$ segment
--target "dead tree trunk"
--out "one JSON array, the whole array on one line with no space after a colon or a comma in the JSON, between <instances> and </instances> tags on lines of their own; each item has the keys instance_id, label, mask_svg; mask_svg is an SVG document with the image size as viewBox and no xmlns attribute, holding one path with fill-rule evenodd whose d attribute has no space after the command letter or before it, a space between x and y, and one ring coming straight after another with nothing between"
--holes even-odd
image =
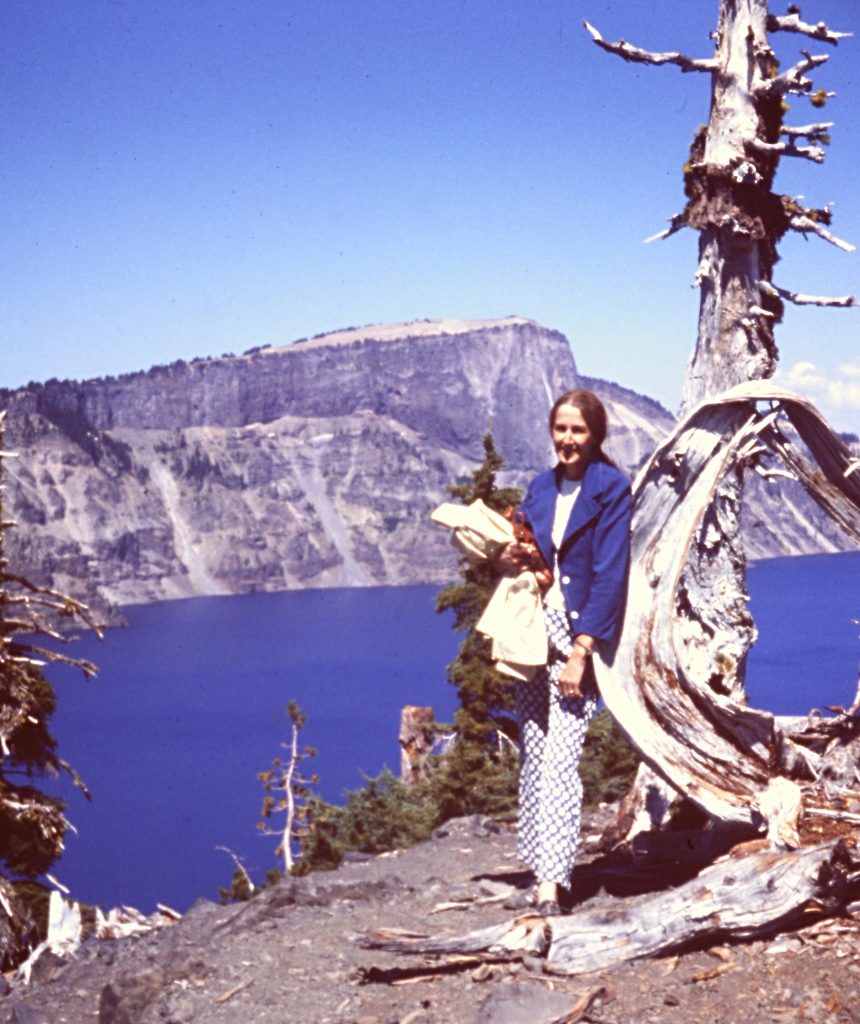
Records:
<instances>
[{"instance_id":1,"label":"dead tree trunk","mask_svg":"<svg viewBox=\"0 0 860 1024\"><path fill-rule=\"evenodd\" d=\"M797 12L780 17L769 14L767 0L721 0L714 56L696 60L679 53L651 53L624 42L608 43L595 28L585 23L596 44L630 62L679 65L684 71L706 73L712 77L712 100L708 124L694 139L684 174L687 205L656 238L666 237L686 226L699 231L699 262L695 280L701 292L697 340L687 371L682 404L682 415L707 398L745 381L771 377L778 361L773 329L782 317L783 299L827 305L856 305L855 299L805 296L776 287L771 280L779 242L787 230L815 233L843 248L853 248L830 234L831 211L802 208L796 200L773 193L772 186L780 157L791 156L822 162L831 124L823 122L791 127L783 125L786 95L811 95L813 84L806 74L829 58L805 54L800 62L782 73L767 34L786 30L834 45L846 34L803 22ZM696 673L701 651L718 646L725 671L711 664L698 681L742 701L745 659L756 632L747 607L744 557L739 521L743 471L740 465L722 484L709 512L708 545L694 549L678 582L678 609L690 622L688 673ZM729 626L716 637L709 627L711 617ZM812 100L819 106L823 98L819 91Z\"/></svg>"},{"instance_id":2,"label":"dead tree trunk","mask_svg":"<svg viewBox=\"0 0 860 1024\"><path fill-rule=\"evenodd\" d=\"M596 44L627 61L656 65L673 64L688 72L708 73L713 81L709 124L695 136L684 172L686 208L670 218L670 227L648 241L667 237L686 226L700 231L699 263L695 278L701 294L697 340L686 374L681 412L688 412L706 398L744 381L772 377L778 359L773 329L782 317L782 299L799 303L838 306L858 305L854 298L803 295L773 286L772 277L779 241L788 230L813 233L846 250L855 248L830 234L831 210L804 208L794 199L771 192L779 160L785 155L822 163L832 122L820 122L792 127L783 124L787 95L808 96L817 107L831 94L815 93L807 73L828 60L828 55L804 56L798 64L781 73L767 34L789 30L835 46L846 34L832 31L822 23L806 25L796 13L780 17L769 14L767 0L721 0L714 56L697 60L676 52L653 53L622 42L608 43L594 26L584 23Z\"/></svg>"},{"instance_id":3,"label":"dead tree trunk","mask_svg":"<svg viewBox=\"0 0 860 1024\"><path fill-rule=\"evenodd\" d=\"M783 124L787 95L809 96L818 107L827 94L814 93L808 73L829 58L804 52L802 61L781 73L768 33L795 32L834 46L845 34L804 22L796 11L780 17L769 13L767 0L721 0L715 54L698 60L676 52L652 53L623 42L608 43L592 25L585 24L596 44L629 62L676 65L685 71L710 74L713 83L709 123L695 136L684 174L687 205L656 238L664 238L687 226L699 231L699 262L695 280L700 290L699 328L684 387L682 415L737 384L771 377L778 361L773 329L782 317L783 300L823 305L857 306L855 298L806 296L775 286L772 279L779 241L788 230L814 233L844 249L854 248L830 234L831 211L810 209L771 190L780 158L791 156L822 162L831 124L822 122L792 127ZM700 508L701 528L674 580L674 607L668 610L684 643L676 645L677 668L700 696L709 691L743 704L745 660L756 631L748 610L740 514L745 459L736 454L723 464L706 507ZM740 437L750 408L741 403L714 410L710 427L723 437ZM670 501L680 484L667 478L657 502ZM639 670L647 677L655 663L645 655Z\"/></svg>"}]
</instances>

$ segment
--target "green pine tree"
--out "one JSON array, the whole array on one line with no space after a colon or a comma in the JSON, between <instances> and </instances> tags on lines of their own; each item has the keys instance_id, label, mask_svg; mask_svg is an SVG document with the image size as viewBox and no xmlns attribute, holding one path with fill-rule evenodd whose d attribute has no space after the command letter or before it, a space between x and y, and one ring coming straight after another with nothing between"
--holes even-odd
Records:
<instances>
[{"instance_id":1,"label":"green pine tree","mask_svg":"<svg viewBox=\"0 0 860 1024\"><path fill-rule=\"evenodd\" d=\"M487 561L476 562L463 556L458 569L461 581L444 588L436 598L436 611L454 610L454 629L465 634L457 657L447 668L448 681L457 688L460 706L456 716L456 725L461 741L487 743L498 729L512 739L518 733L514 716L514 683L496 670L491 655L491 642L474 629L492 594L498 578ZM449 494L467 505L478 499L494 511L502 512L509 506L518 504L522 494L521 489L496 487L496 475L505 463L495 448L491 430L482 437L485 458L469 481L447 487Z\"/></svg>"},{"instance_id":2,"label":"green pine tree","mask_svg":"<svg viewBox=\"0 0 860 1024\"><path fill-rule=\"evenodd\" d=\"M582 780L584 805L591 806L603 802L612 802L621 798L629 789L634 779L640 758L623 734L608 710L604 707L592 718L586 738L580 763L580 775Z\"/></svg>"},{"instance_id":3,"label":"green pine tree","mask_svg":"<svg viewBox=\"0 0 860 1024\"><path fill-rule=\"evenodd\" d=\"M457 740L453 748L441 761L431 779L439 819L443 821L458 815L481 813L508 818L516 811L518 762L509 745L499 739L499 734L516 741L518 731L515 716L515 683L497 670L492 659L490 640L477 632L476 625L496 586L497 576L489 563L462 557L459 566L460 581L445 588L437 596L436 611L454 611L454 629L464 634L458 655L447 669L448 681L457 688L459 704L455 719ZM449 494L467 505L478 499L498 513L520 502L521 489L496 486L496 477L504 462L494 445L492 431L483 435L484 460L468 481L448 487Z\"/></svg>"}]
</instances>

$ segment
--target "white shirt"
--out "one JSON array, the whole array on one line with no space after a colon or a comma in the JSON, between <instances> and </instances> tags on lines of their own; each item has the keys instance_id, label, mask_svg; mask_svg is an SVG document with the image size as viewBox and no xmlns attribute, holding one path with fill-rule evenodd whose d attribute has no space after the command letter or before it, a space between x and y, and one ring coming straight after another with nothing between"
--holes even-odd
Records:
<instances>
[{"instance_id":1,"label":"white shirt","mask_svg":"<svg viewBox=\"0 0 860 1024\"><path fill-rule=\"evenodd\" d=\"M556 501L552 532L553 554L553 584L544 599L546 605L555 609L565 610L564 596L559 582L558 561L558 551L564 538L564 533L581 487L581 480L571 480L566 477L562 476L558 485L559 491Z\"/></svg>"}]
</instances>

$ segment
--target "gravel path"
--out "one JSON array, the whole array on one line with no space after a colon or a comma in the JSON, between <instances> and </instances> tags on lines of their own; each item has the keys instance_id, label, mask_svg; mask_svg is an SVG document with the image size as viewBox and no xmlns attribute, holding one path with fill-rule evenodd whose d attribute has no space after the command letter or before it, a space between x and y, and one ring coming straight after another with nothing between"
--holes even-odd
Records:
<instances>
[{"instance_id":1,"label":"gravel path","mask_svg":"<svg viewBox=\"0 0 860 1024\"><path fill-rule=\"evenodd\" d=\"M387 954L360 948L353 936L379 928L459 933L508 920L515 912L504 907L505 898L528 883L515 855L515 838L509 829L484 819L459 819L413 849L347 863L336 872L285 880L247 903L223 907L200 900L178 924L123 940L86 942L74 960L64 961L49 955L38 962L30 986L14 983L0 1001L0 1024L318 1024L546 1024L583 1019L599 1024L770 1024L775 1021L860 1022L860 927L855 919L828 921L769 941L703 950L668 959L636 962L601 974L561 979L545 974L540 959L488 962L476 959L444 960ZM600 891L587 902L621 900Z\"/></svg>"}]
</instances>

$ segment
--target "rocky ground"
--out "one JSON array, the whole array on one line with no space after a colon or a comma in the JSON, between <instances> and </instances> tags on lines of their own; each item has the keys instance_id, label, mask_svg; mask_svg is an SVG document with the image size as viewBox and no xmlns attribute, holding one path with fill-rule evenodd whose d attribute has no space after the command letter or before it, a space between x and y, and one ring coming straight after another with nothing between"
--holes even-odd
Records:
<instances>
[{"instance_id":1,"label":"rocky ground","mask_svg":"<svg viewBox=\"0 0 860 1024\"><path fill-rule=\"evenodd\" d=\"M515 838L510 828L485 819L458 819L412 850L349 861L338 871L285 880L249 902L225 906L199 901L179 923L121 940L85 942L73 959L64 960L47 953L36 965L29 986L7 977L0 1003L0 1024L431 1024L569 1024L582 1019L598 1024L739 1024L860 1021L860 919L823 920L805 929L746 944L703 949L663 959L634 962L602 973L570 978L551 976L538 958L482 960L476 957L437 959L362 949L354 937L378 929L461 933L510 919L516 912L503 905L529 881L515 857ZM602 889L586 897L586 906L625 900ZM593 837L602 823L592 818L588 829Z\"/></svg>"}]
</instances>

